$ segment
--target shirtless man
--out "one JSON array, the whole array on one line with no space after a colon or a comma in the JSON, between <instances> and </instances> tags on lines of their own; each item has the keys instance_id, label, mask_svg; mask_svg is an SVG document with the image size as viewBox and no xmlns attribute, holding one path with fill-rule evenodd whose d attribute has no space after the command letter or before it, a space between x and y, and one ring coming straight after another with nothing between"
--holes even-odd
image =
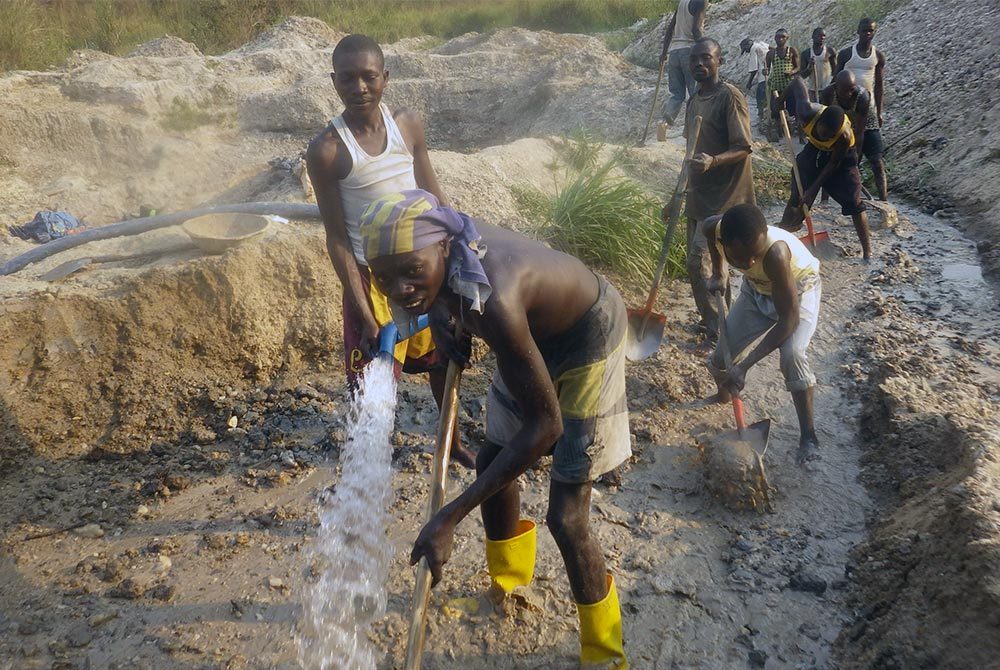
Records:
<instances>
[{"instance_id":1,"label":"shirtless man","mask_svg":"<svg viewBox=\"0 0 1000 670\"><path fill-rule=\"evenodd\" d=\"M817 27L812 34L812 47L805 52L802 58L802 67L801 76L806 79L811 101L817 102L819 92L829 85L833 74L836 70L836 64L837 54L834 49L826 44L827 35L823 28Z\"/></svg>"},{"instance_id":2,"label":"shirtless man","mask_svg":"<svg viewBox=\"0 0 1000 670\"><path fill-rule=\"evenodd\" d=\"M325 226L327 250L343 288L344 345L346 373L352 385L371 357L380 328L392 319L385 297L371 284L368 268L361 249L358 222L361 211L372 201L384 195L419 186L445 200L429 160L422 121L414 111L402 109L391 114L381 100L389 78L381 48L371 39L362 35L348 35L337 44L332 57L334 70L331 75L335 89L345 107L344 112L311 141L307 153L307 168ZM405 372L429 372L432 390L439 407L444 389L445 371L436 352L429 331L423 331L397 347L396 357ZM475 458L457 442L452 451L457 461L469 467L474 465Z\"/></svg>"},{"instance_id":3,"label":"shirtless man","mask_svg":"<svg viewBox=\"0 0 1000 670\"><path fill-rule=\"evenodd\" d=\"M883 104L885 57L884 53L875 48L872 43L877 27L876 21L865 17L858 24L858 40L856 44L843 50L838 54L837 71L850 70L855 76L858 84L867 90L872 101L866 121L864 137L859 138L859 142L871 164L879 194L879 199L886 202L888 193L887 180L883 158L884 146L881 130L883 123L884 104Z\"/></svg>"},{"instance_id":4,"label":"shirtless man","mask_svg":"<svg viewBox=\"0 0 1000 670\"><path fill-rule=\"evenodd\" d=\"M720 343L706 365L718 384L718 393L710 400L729 403L732 394L741 391L745 384L747 371L775 350L779 350L781 370L793 400L800 428L798 459L800 463L820 457L813 418L813 391L816 379L809 366L807 349L817 326L821 296L820 263L794 234L768 225L761 211L755 205L743 204L729 209L723 216L705 220L702 231L710 246L713 268L709 289L718 294L726 289L726 262L744 274L744 279L739 295L726 318L726 334L734 362L727 371ZM759 344L742 355L759 337Z\"/></svg>"},{"instance_id":5,"label":"shirtless man","mask_svg":"<svg viewBox=\"0 0 1000 670\"><path fill-rule=\"evenodd\" d=\"M496 369L487 398L486 443L477 454L477 479L423 527L411 553L412 564L426 558L436 585L451 554L455 526L479 506L487 536L486 558L494 589L504 593L531 582L535 557L535 525L520 517L518 477L545 454L553 455L547 524L562 554L580 619L581 666L627 668L622 642L620 609L616 589L589 521L592 482L631 455L624 373L625 306L616 289L574 258L507 230L475 223L463 214L438 204L432 194L415 189L384 198L371 204L362 217L363 247L377 285L410 316L430 313L435 342L448 357L469 366L468 342L455 338L455 324L484 341L495 352Z\"/></svg>"},{"instance_id":6,"label":"shirtless man","mask_svg":"<svg viewBox=\"0 0 1000 670\"><path fill-rule=\"evenodd\" d=\"M864 261L870 261L870 238L865 205L861 196L861 181L858 169L854 135L850 121L842 109L835 106L826 106L809 102L803 79L795 77L786 92L787 98L795 103L807 143L796 159L805 192L800 196L794 176L791 182L791 195L784 211L781 227L793 232L801 228L804 217L802 202L811 207L821 187L840 205L844 215L851 216L862 247Z\"/></svg>"}]
</instances>

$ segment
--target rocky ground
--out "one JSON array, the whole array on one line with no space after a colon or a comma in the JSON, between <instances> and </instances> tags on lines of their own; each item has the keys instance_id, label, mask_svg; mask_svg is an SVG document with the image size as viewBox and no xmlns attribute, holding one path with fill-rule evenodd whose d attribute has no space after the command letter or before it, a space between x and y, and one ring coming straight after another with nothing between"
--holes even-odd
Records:
<instances>
[{"instance_id":1,"label":"rocky ground","mask_svg":"<svg viewBox=\"0 0 1000 670\"><path fill-rule=\"evenodd\" d=\"M82 247L0 281L0 430L0 668L296 668L293 638L310 569L302 549L315 533L317 495L336 480L348 400L340 371L338 291L316 224L273 225L266 238L213 258L186 251L148 263L112 263L50 285L38 276L69 257L155 247L181 237L176 229ZM732 425L728 408L698 408L695 401L712 389L693 335L694 309L685 284L670 282L659 306L671 319L659 354L628 369L634 458L594 491L594 524L620 588L629 654L634 668L986 668L1000 652L998 452L1000 448L1000 312L973 245L948 220L902 206L898 219L874 217L877 263L863 266L849 222L825 209L817 217L849 255L824 263L824 311L812 352L820 383L816 401L824 458L807 471L794 464L795 418L774 360L752 371L747 393L748 417L774 420L766 463L776 514L729 510L705 491L701 444ZM88 52L52 73L12 73L0 79L10 105L0 109L0 203L11 223L57 203L106 224L146 201L175 211L207 201L304 200L295 160L318 120L335 113L325 71L336 32L298 18L233 53L211 58L174 39L155 41L123 60ZM440 181L459 206L492 220L524 228L515 193L526 184L551 190L561 141L539 136L586 125L611 138L637 131L654 79L590 38L512 30L458 39L431 49L418 39L389 47L393 96L428 115ZM555 544L542 528L535 585L498 609L486 600L481 522L472 516L459 528L453 560L432 599L425 668L575 668L576 618ZM384 669L401 666L414 575L404 560L424 512L437 411L421 380L404 381L393 436L392 564L388 614L371 633ZM629 170L660 193L676 174L681 147L672 140L632 151ZM463 377L461 424L470 444L481 438L488 357ZM543 522L548 475L543 466L522 477L525 515ZM177 96L213 116L209 123L184 131L165 128ZM0 260L28 249L28 244L0 236ZM774 13L781 3L721 3L722 17L751 4ZM618 281L629 304L640 304L645 287ZM471 481L470 473L452 468L452 492ZM519 97L503 95L512 77L519 77Z\"/></svg>"}]
</instances>

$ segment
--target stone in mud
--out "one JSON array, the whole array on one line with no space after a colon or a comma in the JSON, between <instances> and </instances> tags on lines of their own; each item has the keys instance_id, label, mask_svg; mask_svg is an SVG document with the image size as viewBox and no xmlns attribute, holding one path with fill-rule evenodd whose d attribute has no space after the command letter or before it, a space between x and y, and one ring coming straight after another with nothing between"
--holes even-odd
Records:
<instances>
[{"instance_id":1,"label":"stone in mud","mask_svg":"<svg viewBox=\"0 0 1000 670\"><path fill-rule=\"evenodd\" d=\"M73 529L74 534L80 537L91 539L97 539L103 537L105 533L99 524L93 523L95 524L89 524Z\"/></svg>"},{"instance_id":2,"label":"stone in mud","mask_svg":"<svg viewBox=\"0 0 1000 670\"><path fill-rule=\"evenodd\" d=\"M749 441L720 437L708 440L702 445L703 449L704 482L709 492L727 507L734 510L753 509L761 511L765 508L765 496L764 485L759 474L754 450Z\"/></svg>"},{"instance_id":3,"label":"stone in mud","mask_svg":"<svg viewBox=\"0 0 1000 670\"><path fill-rule=\"evenodd\" d=\"M130 599L136 599L142 597L146 592L148 588L148 584L143 580L136 578L125 578L120 584L109 591L108 595L113 598Z\"/></svg>"},{"instance_id":4,"label":"stone in mud","mask_svg":"<svg viewBox=\"0 0 1000 670\"><path fill-rule=\"evenodd\" d=\"M175 585L162 583L155 586L147 592L148 596L159 601L168 602L172 599L176 591Z\"/></svg>"},{"instance_id":5,"label":"stone in mud","mask_svg":"<svg viewBox=\"0 0 1000 670\"><path fill-rule=\"evenodd\" d=\"M756 668L763 668L765 667L768 656L763 650L755 649L749 652L748 657L748 661L751 667Z\"/></svg>"},{"instance_id":6,"label":"stone in mud","mask_svg":"<svg viewBox=\"0 0 1000 670\"><path fill-rule=\"evenodd\" d=\"M791 577L788 587L793 590L812 593L816 595L822 595L827 590L827 581L813 574L803 570L800 570Z\"/></svg>"},{"instance_id":7,"label":"stone in mud","mask_svg":"<svg viewBox=\"0 0 1000 670\"><path fill-rule=\"evenodd\" d=\"M94 636L89 624L82 622L73 626L69 631L66 637L66 642L69 646L78 648L86 646L90 644Z\"/></svg>"}]
</instances>

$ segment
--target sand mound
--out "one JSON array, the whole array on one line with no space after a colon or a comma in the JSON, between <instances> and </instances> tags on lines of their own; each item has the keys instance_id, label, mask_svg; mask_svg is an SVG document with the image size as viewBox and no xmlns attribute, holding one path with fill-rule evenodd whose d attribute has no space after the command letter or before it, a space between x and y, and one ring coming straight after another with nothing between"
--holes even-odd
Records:
<instances>
[{"instance_id":1,"label":"sand mound","mask_svg":"<svg viewBox=\"0 0 1000 670\"><path fill-rule=\"evenodd\" d=\"M178 37L168 35L147 42L139 46L127 55L126 58L145 57L172 58L201 57L202 53L197 46Z\"/></svg>"}]
</instances>

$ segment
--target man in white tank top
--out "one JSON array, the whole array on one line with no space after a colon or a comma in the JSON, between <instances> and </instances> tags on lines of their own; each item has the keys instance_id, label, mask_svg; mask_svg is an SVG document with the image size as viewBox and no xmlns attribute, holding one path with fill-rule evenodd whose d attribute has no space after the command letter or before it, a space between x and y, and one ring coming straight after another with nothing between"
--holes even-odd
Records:
<instances>
[{"instance_id":1,"label":"man in white tank top","mask_svg":"<svg viewBox=\"0 0 1000 670\"><path fill-rule=\"evenodd\" d=\"M883 103L885 55L873 46L872 42L877 28L876 22L869 18L864 18L858 23L858 40L856 44L839 52L837 62L837 72L847 69L854 74L858 84L867 90L871 98L871 104L863 136L858 139L858 153L868 158L874 174L880 200L887 200L887 179L883 162L884 144L881 132L884 109Z\"/></svg>"},{"instance_id":2,"label":"man in white tank top","mask_svg":"<svg viewBox=\"0 0 1000 670\"><path fill-rule=\"evenodd\" d=\"M831 83L833 74L836 69L836 63L837 55L833 48L826 44L827 37L824 28L818 27L812 32L812 47L806 50L803 60L803 65L801 76L806 79L811 102L817 102L819 93Z\"/></svg>"},{"instance_id":3,"label":"man in white tank top","mask_svg":"<svg viewBox=\"0 0 1000 670\"><path fill-rule=\"evenodd\" d=\"M807 350L818 323L821 295L820 262L795 235L776 227L768 226L762 212L753 204L740 204L731 208L721 217L712 217L704 222L702 229L711 253L713 272L708 288L715 294L726 290L725 260L745 276L740 293L726 317L726 337L734 364L727 370L720 343L706 363L718 386L718 393L708 400L716 402L727 402L744 387L748 370L777 349L780 356L780 368L792 397L800 428L800 437L797 457L800 463L819 458L819 446L813 419L813 390L817 380L809 365Z\"/></svg>"},{"instance_id":4,"label":"man in white tank top","mask_svg":"<svg viewBox=\"0 0 1000 670\"><path fill-rule=\"evenodd\" d=\"M707 6L706 0L680 0L673 17L666 27L660 60L661 68L666 60L669 96L665 101L662 114L663 122L669 125L673 124L686 98L693 94L696 86L689 64L689 54L694 42L703 36L705 14Z\"/></svg>"},{"instance_id":5,"label":"man in white tank top","mask_svg":"<svg viewBox=\"0 0 1000 670\"><path fill-rule=\"evenodd\" d=\"M327 251L342 285L345 363L348 380L352 385L371 358L380 328L393 319L386 299L372 283L360 241L359 217L368 203L390 194L418 187L435 195L443 205L447 203L429 160L423 124L419 116L411 110L397 110L393 115L381 101L389 77L381 48L373 39L362 35L348 35L336 45L333 55L332 81L345 110L309 143L306 164L325 226ZM435 348L428 329L399 345L394 353L404 372L430 372L431 386L439 407L444 388L445 370ZM474 467L474 457L458 443L457 430L451 455L467 467Z\"/></svg>"}]
</instances>

